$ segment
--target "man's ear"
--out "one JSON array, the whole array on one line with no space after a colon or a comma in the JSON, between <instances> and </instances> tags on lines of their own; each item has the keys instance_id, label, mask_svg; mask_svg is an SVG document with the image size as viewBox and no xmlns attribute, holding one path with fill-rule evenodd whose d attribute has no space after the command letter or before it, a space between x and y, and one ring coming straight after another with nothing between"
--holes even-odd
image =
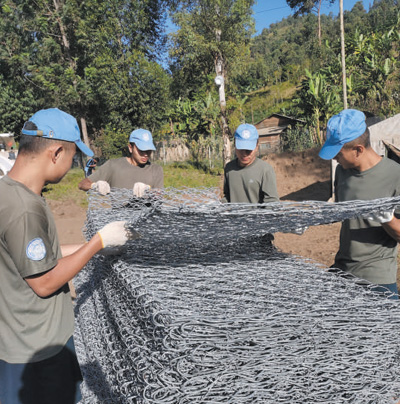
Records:
<instances>
[{"instance_id":1,"label":"man's ear","mask_svg":"<svg viewBox=\"0 0 400 404\"><path fill-rule=\"evenodd\" d=\"M131 143L128 143L128 149L130 153L131 155L133 151L133 147Z\"/></svg>"},{"instance_id":2,"label":"man's ear","mask_svg":"<svg viewBox=\"0 0 400 404\"><path fill-rule=\"evenodd\" d=\"M358 157L365 151L365 147L362 145L357 145L355 146L354 147L354 148L356 152L357 157Z\"/></svg>"},{"instance_id":3,"label":"man's ear","mask_svg":"<svg viewBox=\"0 0 400 404\"><path fill-rule=\"evenodd\" d=\"M53 144L49 149L50 155L51 153L51 158L53 163L56 163L59 158L64 150L64 147L60 144Z\"/></svg>"}]
</instances>

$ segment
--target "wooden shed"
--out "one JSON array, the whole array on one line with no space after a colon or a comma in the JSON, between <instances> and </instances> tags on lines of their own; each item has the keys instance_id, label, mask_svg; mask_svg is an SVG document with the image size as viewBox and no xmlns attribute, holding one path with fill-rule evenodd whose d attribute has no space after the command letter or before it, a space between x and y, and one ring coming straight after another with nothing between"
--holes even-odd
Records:
<instances>
[{"instance_id":1,"label":"wooden shed","mask_svg":"<svg viewBox=\"0 0 400 404\"><path fill-rule=\"evenodd\" d=\"M272 115L262 120L254 125L257 129L259 136L260 141L259 154L264 155L271 153L279 152L281 148L281 136L286 130L289 126L293 127L300 123L304 123L303 121L283 115L279 114L272 114Z\"/></svg>"}]
</instances>

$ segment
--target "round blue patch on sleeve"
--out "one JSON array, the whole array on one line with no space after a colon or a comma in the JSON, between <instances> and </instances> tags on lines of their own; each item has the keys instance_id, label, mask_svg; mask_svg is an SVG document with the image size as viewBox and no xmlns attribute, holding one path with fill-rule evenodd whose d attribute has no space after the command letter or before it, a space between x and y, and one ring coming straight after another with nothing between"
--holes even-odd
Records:
<instances>
[{"instance_id":1,"label":"round blue patch on sleeve","mask_svg":"<svg viewBox=\"0 0 400 404\"><path fill-rule=\"evenodd\" d=\"M39 261L46 257L46 248L44 243L42 239L40 238L35 238L28 243L26 250L26 254L28 258L35 261Z\"/></svg>"}]
</instances>

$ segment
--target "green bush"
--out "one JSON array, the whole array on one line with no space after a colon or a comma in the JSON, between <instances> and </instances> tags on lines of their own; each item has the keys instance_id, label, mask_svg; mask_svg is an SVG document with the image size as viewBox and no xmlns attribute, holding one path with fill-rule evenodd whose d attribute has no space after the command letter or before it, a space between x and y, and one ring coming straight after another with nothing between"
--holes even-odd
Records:
<instances>
[{"instance_id":1,"label":"green bush","mask_svg":"<svg viewBox=\"0 0 400 404\"><path fill-rule=\"evenodd\" d=\"M318 146L314 141L309 127L303 127L297 126L293 128L289 127L285 133L281 136L282 144L282 151L301 151L312 148Z\"/></svg>"}]
</instances>

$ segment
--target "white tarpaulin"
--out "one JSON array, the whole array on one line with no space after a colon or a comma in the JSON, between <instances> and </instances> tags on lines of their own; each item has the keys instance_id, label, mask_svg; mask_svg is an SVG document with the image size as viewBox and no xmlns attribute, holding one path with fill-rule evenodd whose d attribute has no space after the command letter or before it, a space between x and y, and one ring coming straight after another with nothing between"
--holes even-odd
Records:
<instances>
[{"instance_id":1,"label":"white tarpaulin","mask_svg":"<svg viewBox=\"0 0 400 404\"><path fill-rule=\"evenodd\" d=\"M386 155L385 146L383 142L393 145L400 149L400 113L373 125L369 127L370 133L371 145L376 152L380 155Z\"/></svg>"}]
</instances>

